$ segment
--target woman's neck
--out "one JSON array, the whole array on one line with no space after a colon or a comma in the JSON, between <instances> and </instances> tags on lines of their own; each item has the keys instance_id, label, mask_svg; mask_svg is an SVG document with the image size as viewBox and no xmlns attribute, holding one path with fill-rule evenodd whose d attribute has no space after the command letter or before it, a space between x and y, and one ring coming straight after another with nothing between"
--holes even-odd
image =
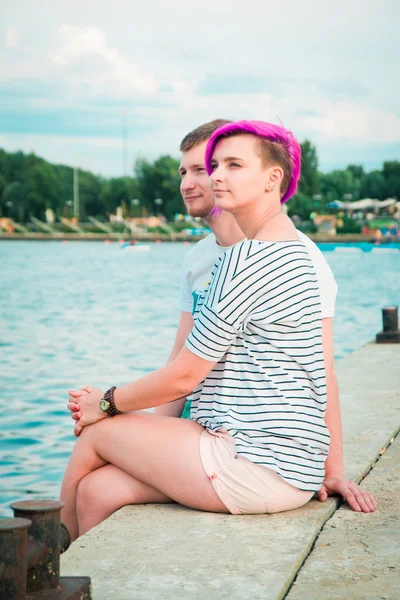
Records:
<instances>
[{"instance_id":1,"label":"woman's neck","mask_svg":"<svg viewBox=\"0 0 400 600\"><path fill-rule=\"evenodd\" d=\"M261 202L254 203L250 206L247 206L236 212L233 215L239 227L243 232L247 239L253 239L256 233L260 240L260 234L264 234L269 231L272 231L281 226L287 220L282 210L279 197L278 196L275 202L268 202L268 204ZM282 224L282 214L285 218Z\"/></svg>"}]
</instances>

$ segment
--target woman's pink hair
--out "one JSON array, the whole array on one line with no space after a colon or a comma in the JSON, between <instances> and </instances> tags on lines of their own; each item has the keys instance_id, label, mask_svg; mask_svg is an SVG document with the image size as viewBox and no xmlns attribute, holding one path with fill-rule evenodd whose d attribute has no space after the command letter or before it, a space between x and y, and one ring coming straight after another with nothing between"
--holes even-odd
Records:
<instances>
[{"instance_id":1,"label":"woman's pink hair","mask_svg":"<svg viewBox=\"0 0 400 600\"><path fill-rule=\"evenodd\" d=\"M295 194L300 176L301 166L301 150L300 145L292 133L284 128L284 127L261 121L254 121L243 120L235 122L230 122L219 127L211 136L207 144L205 156L205 163L209 176L212 172L211 160L217 143L219 139L232 132L241 132L255 135L280 144L284 147L289 157L292 166L290 179L287 190L281 200L281 204L285 203Z\"/></svg>"}]
</instances>

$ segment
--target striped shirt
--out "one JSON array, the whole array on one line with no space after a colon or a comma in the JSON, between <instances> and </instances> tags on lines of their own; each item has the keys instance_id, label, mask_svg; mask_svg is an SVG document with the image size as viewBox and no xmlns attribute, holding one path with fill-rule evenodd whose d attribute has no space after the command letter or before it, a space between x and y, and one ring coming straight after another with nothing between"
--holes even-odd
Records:
<instances>
[{"instance_id":1,"label":"striped shirt","mask_svg":"<svg viewBox=\"0 0 400 600\"><path fill-rule=\"evenodd\" d=\"M215 265L204 302L195 316L195 325L185 345L197 356L216 363L210 373L194 392L190 417L208 429L215 430L224 427L235 438L237 453L256 463L273 469L286 481L302 490L318 491L324 478L324 464L329 448L329 433L324 420L326 408L326 385L322 343L322 324L318 282L312 262L304 244L299 241L272 242L244 240L219 257Z\"/></svg>"}]
</instances>

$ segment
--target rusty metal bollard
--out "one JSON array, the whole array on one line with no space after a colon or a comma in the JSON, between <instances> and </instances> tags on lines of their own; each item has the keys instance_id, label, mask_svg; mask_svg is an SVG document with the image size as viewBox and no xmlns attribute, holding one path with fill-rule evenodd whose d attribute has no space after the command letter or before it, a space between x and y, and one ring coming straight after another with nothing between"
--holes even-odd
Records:
<instances>
[{"instance_id":1,"label":"rusty metal bollard","mask_svg":"<svg viewBox=\"0 0 400 600\"><path fill-rule=\"evenodd\" d=\"M0 519L0 600L40 600L45 598L49 600L88 600L92 599L90 577L60 577L60 511L63 506L62 502L49 500L16 502L11 505L15 519Z\"/></svg>"},{"instance_id":2,"label":"rusty metal bollard","mask_svg":"<svg viewBox=\"0 0 400 600\"><path fill-rule=\"evenodd\" d=\"M0 520L0 600L7 600L13 599L18 600L25 600L26 596L27 584L26 576L27 568L27 532L31 523L28 519L12 518L5 518Z\"/></svg>"},{"instance_id":3,"label":"rusty metal bollard","mask_svg":"<svg viewBox=\"0 0 400 600\"><path fill-rule=\"evenodd\" d=\"M398 321L398 306L382 307L383 331L376 335L376 343L400 343L400 333Z\"/></svg>"}]
</instances>

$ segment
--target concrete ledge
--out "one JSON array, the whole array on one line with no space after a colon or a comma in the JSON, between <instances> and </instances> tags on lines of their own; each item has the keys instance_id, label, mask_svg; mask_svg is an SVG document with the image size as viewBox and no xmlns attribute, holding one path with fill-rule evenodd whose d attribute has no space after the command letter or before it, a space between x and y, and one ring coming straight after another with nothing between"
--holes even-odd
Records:
<instances>
[{"instance_id":1,"label":"concrete ledge","mask_svg":"<svg viewBox=\"0 0 400 600\"><path fill-rule=\"evenodd\" d=\"M400 597L400 439L399 436L383 455L373 470L361 484L377 497L378 509L374 514L357 513L344 506L340 508L325 526L311 554L304 565L296 582L287 597L288 600L329 600L375 600L379 598L395 599Z\"/></svg>"},{"instance_id":2,"label":"concrete ledge","mask_svg":"<svg viewBox=\"0 0 400 600\"><path fill-rule=\"evenodd\" d=\"M128 506L123 509L76 541L62 559L62 575L89 575L92 579L95 600L107 599L114 595L118 600L149 599L204 599L205 594L209 599L280 599L285 597L314 544L324 524L337 509L338 499L329 499L325 504L314 500L301 509L275 515L249 516L218 515L190 510L177 505ZM349 478L360 481L379 457L382 450L398 432L400 421L400 402L399 377L400 345L382 345L368 344L336 364L341 394L346 473ZM367 520L375 515L362 515Z\"/></svg>"}]
</instances>

